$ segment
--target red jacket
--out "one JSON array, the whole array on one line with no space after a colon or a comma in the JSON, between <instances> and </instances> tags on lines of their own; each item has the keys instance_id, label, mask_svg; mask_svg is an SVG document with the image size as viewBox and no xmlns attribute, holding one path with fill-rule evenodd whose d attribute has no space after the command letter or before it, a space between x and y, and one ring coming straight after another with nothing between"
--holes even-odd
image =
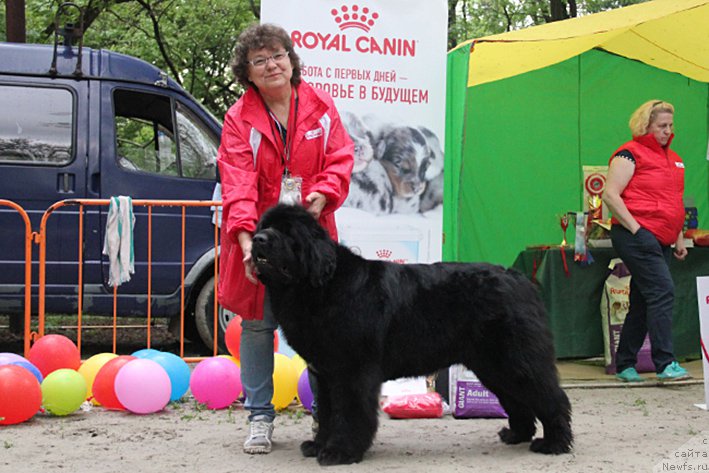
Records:
<instances>
[{"instance_id":1,"label":"red jacket","mask_svg":"<svg viewBox=\"0 0 709 473\"><path fill-rule=\"evenodd\" d=\"M675 243L684 224L685 212L683 201L684 181L684 165L680 157L669 148L673 134L665 147L661 146L651 133L633 139L619 148L611 158L615 157L618 152L624 149L630 151L635 159L635 169L634 174L620 195L629 211L641 226L653 233L664 246ZM614 217L611 223L619 224Z\"/></svg>"},{"instance_id":2,"label":"red jacket","mask_svg":"<svg viewBox=\"0 0 709 473\"><path fill-rule=\"evenodd\" d=\"M225 117L218 157L222 189L223 219L221 230L221 240L218 294L221 305L246 319L261 319L263 315L264 288L262 284L255 285L246 279L242 252L236 236L242 231L253 232L261 215L278 202L284 165L279 151L280 143L273 135L270 119L263 102L255 89L250 88L228 111ZM292 175L302 177L302 199L315 190L326 197L327 203L320 216L320 224L337 240L334 212L347 198L353 162L354 146L342 123L332 100L326 93L303 82L297 87L298 101L295 131L292 138L291 158L288 166Z\"/></svg>"}]
</instances>

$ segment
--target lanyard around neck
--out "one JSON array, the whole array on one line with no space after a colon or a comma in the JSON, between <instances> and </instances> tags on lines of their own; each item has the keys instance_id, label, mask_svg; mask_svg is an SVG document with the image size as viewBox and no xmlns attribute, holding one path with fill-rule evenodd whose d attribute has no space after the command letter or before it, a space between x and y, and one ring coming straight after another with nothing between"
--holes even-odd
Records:
<instances>
[{"instance_id":1,"label":"lanyard around neck","mask_svg":"<svg viewBox=\"0 0 709 473\"><path fill-rule=\"evenodd\" d=\"M298 100L295 89L293 87L291 91L289 114L286 128L280 123L275 115L270 109L264 99L264 104L269 116L269 122L271 129L273 140L280 152L279 155L284 166L284 174L289 174L288 166L290 162L293 137L295 133L296 123L298 108Z\"/></svg>"}]
</instances>

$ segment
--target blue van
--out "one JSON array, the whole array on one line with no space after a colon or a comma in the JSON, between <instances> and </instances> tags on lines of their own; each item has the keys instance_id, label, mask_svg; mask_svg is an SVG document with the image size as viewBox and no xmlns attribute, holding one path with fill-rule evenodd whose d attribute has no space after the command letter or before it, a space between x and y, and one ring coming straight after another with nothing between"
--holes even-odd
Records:
<instances>
[{"instance_id":1,"label":"blue van","mask_svg":"<svg viewBox=\"0 0 709 473\"><path fill-rule=\"evenodd\" d=\"M104 199L124 194L135 199L211 200L215 186L216 158L222 126L196 100L159 69L139 59L110 51L64 46L0 43L0 198L16 202L29 213L34 231L38 231L43 213L56 201L81 198ZM185 308L187 337L212 346L213 317L214 231L210 207L187 208L185 262ZM78 273L78 206L62 206L47 219L46 313L76 313ZM181 209L176 207L154 207L152 213L152 315L172 317L171 327L179 327L181 270ZM108 207L86 206L84 216L84 285L83 314L111 315L113 310L113 289L107 285L109 264L102 252ZM0 313L14 316L15 326L24 308L24 225L14 209L0 206ZM131 317L147 314L147 207L135 206L135 275L118 289L118 313ZM37 307L38 259L36 249L33 259L33 312ZM220 342L230 316L220 314Z\"/></svg>"}]
</instances>

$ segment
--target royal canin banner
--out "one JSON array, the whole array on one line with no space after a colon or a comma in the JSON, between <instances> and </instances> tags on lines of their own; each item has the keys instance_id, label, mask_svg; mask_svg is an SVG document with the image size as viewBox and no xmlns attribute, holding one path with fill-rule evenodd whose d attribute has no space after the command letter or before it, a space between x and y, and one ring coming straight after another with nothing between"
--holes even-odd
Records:
<instances>
[{"instance_id":1,"label":"royal canin banner","mask_svg":"<svg viewBox=\"0 0 709 473\"><path fill-rule=\"evenodd\" d=\"M261 22L280 25L289 32L302 63L302 76L305 81L328 92L334 99L346 128L355 143L355 165L348 199L336 215L341 242L367 258L388 260L402 263L439 261L441 257L445 104L447 25L447 3L442 0L391 0L346 2L319 0L261 0Z\"/></svg>"}]
</instances>

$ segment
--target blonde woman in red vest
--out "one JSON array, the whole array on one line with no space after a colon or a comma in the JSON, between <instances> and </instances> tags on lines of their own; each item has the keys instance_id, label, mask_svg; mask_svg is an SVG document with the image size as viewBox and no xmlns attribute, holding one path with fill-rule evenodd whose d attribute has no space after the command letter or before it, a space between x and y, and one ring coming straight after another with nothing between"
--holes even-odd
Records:
<instances>
[{"instance_id":1,"label":"blonde woman in red vest","mask_svg":"<svg viewBox=\"0 0 709 473\"><path fill-rule=\"evenodd\" d=\"M626 382L645 382L635 369L637 354L648 332L658 380L666 381L690 378L687 371L678 364L673 354L672 333L672 314L674 298L674 286L669 269L671 255L683 261L688 253L682 236L685 212L683 202L684 178L684 165L681 159L670 147L673 137L674 106L658 99L642 104L632 115L629 122L633 139L617 149L611 157L603 200L613 214L611 236L613 247L631 272L630 305L622 330L616 357L617 378Z\"/></svg>"}]
</instances>

